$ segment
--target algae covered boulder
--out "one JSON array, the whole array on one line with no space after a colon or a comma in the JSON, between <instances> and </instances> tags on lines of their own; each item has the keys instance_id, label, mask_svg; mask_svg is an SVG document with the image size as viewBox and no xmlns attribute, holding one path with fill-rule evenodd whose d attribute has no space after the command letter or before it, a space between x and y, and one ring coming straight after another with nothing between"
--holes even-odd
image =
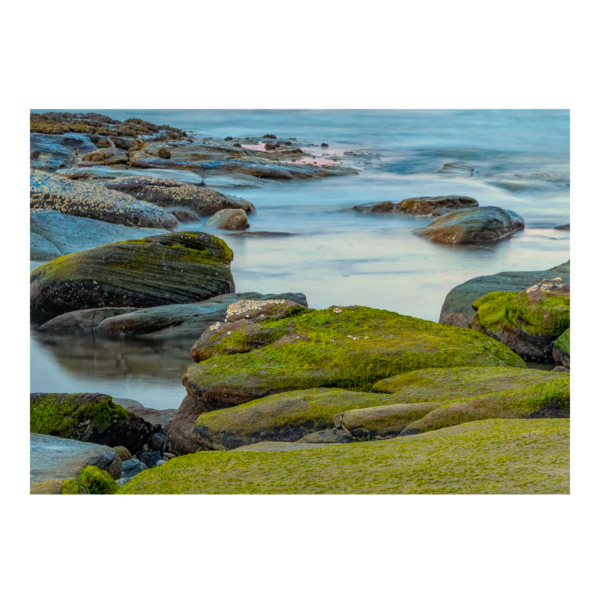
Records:
<instances>
[{"instance_id":1,"label":"algae covered boulder","mask_svg":"<svg viewBox=\"0 0 600 600\"><path fill-rule=\"evenodd\" d=\"M519 292L546 279L550 280L560 277L561 283L570 284L570 261L544 271L511 271L476 277L454 287L446 296L440 315L439 322L443 324L447 324L466 328L475 311L472 306L475 301L490 292L504 291Z\"/></svg>"},{"instance_id":2,"label":"algae covered boulder","mask_svg":"<svg viewBox=\"0 0 600 600\"><path fill-rule=\"evenodd\" d=\"M289 392L266 397L234 407L205 413L199 416L193 431L196 435L199 448L213 450L227 450L264 441L285 441L294 442L311 433L332 428L334 423L334 414L355 409L393 404L401 401L393 395L349 391L338 389L317 388Z\"/></svg>"},{"instance_id":3,"label":"algae covered boulder","mask_svg":"<svg viewBox=\"0 0 600 600\"><path fill-rule=\"evenodd\" d=\"M150 177L136 175L116 179L104 184L106 188L131 195L138 200L154 204L164 208L180 207L192 210L200 217L212 216L222 210L242 210L246 213L255 213L256 209L252 203L238 198L233 198L211 189L168 178Z\"/></svg>"},{"instance_id":4,"label":"algae covered boulder","mask_svg":"<svg viewBox=\"0 0 600 600\"><path fill-rule=\"evenodd\" d=\"M469 323L469 327L486 334L500 341L524 358L537 361L551 362L554 342L570 325L570 286L554 281L543 281L519 293L509 292L491 292L474 302L473 308L477 311Z\"/></svg>"},{"instance_id":5,"label":"algae covered boulder","mask_svg":"<svg viewBox=\"0 0 600 600\"><path fill-rule=\"evenodd\" d=\"M553 345L553 358L557 365L561 365L570 369L570 327L560 335Z\"/></svg>"},{"instance_id":6,"label":"algae covered boulder","mask_svg":"<svg viewBox=\"0 0 600 600\"><path fill-rule=\"evenodd\" d=\"M106 188L101 184L72 181L37 170L30 170L30 209L49 209L73 216L93 219L121 225L167 229L174 229L178 223L176 218L161 208L149 203L136 200L125 194Z\"/></svg>"},{"instance_id":7,"label":"algae covered boulder","mask_svg":"<svg viewBox=\"0 0 600 600\"><path fill-rule=\"evenodd\" d=\"M451 367L465 365L525 367L523 360L500 343L473 331L449 327L383 310L352 306L309 311L294 317L260 324L260 329L272 340L268 346L242 354L213 357L189 369L182 379L188 394L204 405L206 411L229 407L258 398L286 391L319 387L333 387L358 391L368 391L376 381L401 373L427 367ZM217 354L225 353L226 340L216 346Z\"/></svg>"},{"instance_id":8,"label":"algae covered boulder","mask_svg":"<svg viewBox=\"0 0 600 600\"><path fill-rule=\"evenodd\" d=\"M184 232L147 237L137 240L113 243L58 258L33 270L30 275L30 306L32 314L48 318L76 310L109 307L146 307L203 301L214 296L235 292L235 288L230 268L233 253L222 240L206 233Z\"/></svg>"},{"instance_id":9,"label":"algae covered boulder","mask_svg":"<svg viewBox=\"0 0 600 600\"><path fill-rule=\"evenodd\" d=\"M507 237L517 231L524 229L524 219L512 211L496 207L477 207L460 209L444 215L436 219L424 228L416 230L416 234L438 243L451 244L460 244L494 242Z\"/></svg>"},{"instance_id":10,"label":"algae covered boulder","mask_svg":"<svg viewBox=\"0 0 600 600\"><path fill-rule=\"evenodd\" d=\"M102 394L57 394L35 393L30 395L30 431L34 433L111 446L125 446L134 452L142 448L149 436L159 429L112 401L112 397Z\"/></svg>"},{"instance_id":11,"label":"algae covered boulder","mask_svg":"<svg viewBox=\"0 0 600 600\"><path fill-rule=\"evenodd\" d=\"M290 494L457 493L524 494L569 493L569 419L495 419L466 424L416 436L397 437L389 440L316 446L271 443L272 448L254 452L252 446L233 452L200 452L172 459L159 468L146 470L119 489L118 494Z\"/></svg>"},{"instance_id":12,"label":"algae covered boulder","mask_svg":"<svg viewBox=\"0 0 600 600\"><path fill-rule=\"evenodd\" d=\"M78 478L80 483L88 490L90 494L114 494L119 488L118 484L104 471L94 466L88 466L83 469ZM64 493L62 489L60 493Z\"/></svg>"}]
</instances>

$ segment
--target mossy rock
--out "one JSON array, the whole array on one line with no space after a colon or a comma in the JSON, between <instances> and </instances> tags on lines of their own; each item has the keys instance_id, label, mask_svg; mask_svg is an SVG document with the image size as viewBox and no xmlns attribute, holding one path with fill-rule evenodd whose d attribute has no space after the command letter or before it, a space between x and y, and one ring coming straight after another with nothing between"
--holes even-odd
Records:
<instances>
[{"instance_id":1,"label":"mossy rock","mask_svg":"<svg viewBox=\"0 0 600 600\"><path fill-rule=\"evenodd\" d=\"M485 206L487 207L466 208L453 211L438 218L425 227L417 230L414 233L438 243L453 244L486 243L497 241L506 238L517 231L524 229L525 225L523 218L514 212L497 207Z\"/></svg>"},{"instance_id":2,"label":"mossy rock","mask_svg":"<svg viewBox=\"0 0 600 600\"><path fill-rule=\"evenodd\" d=\"M204 413L199 416L193 431L196 435L201 449L212 450L228 450L265 441L283 441L294 442L311 433L332 428L335 414L354 409L400 403L395 395L388 395L349 391L338 389L317 388L283 393L255 400L235 407Z\"/></svg>"},{"instance_id":3,"label":"mossy rock","mask_svg":"<svg viewBox=\"0 0 600 600\"><path fill-rule=\"evenodd\" d=\"M172 459L158 469L146 470L119 489L118 494L404 494L412 493L437 494L569 494L569 419L532 420L489 420L475 422L417 436L399 437L390 440L347 444L333 444L312 449L264 452L241 451L229 452L201 452Z\"/></svg>"},{"instance_id":4,"label":"mossy rock","mask_svg":"<svg viewBox=\"0 0 600 600\"><path fill-rule=\"evenodd\" d=\"M554 343L553 350L553 358L557 365L561 365L570 369L570 327L558 337Z\"/></svg>"},{"instance_id":5,"label":"mossy rock","mask_svg":"<svg viewBox=\"0 0 600 600\"><path fill-rule=\"evenodd\" d=\"M61 493L61 488L64 480L58 479L51 479L30 486L30 495L56 495Z\"/></svg>"},{"instance_id":6,"label":"mossy rock","mask_svg":"<svg viewBox=\"0 0 600 600\"><path fill-rule=\"evenodd\" d=\"M344 307L305 312L301 315L261 325L261 330L270 336L271 344L244 354L217 356L189 368L183 379L188 394L202 402L206 411L237 405L258 398L286 391L319 387L332 387L357 391L367 391L379 380L405 372L426 368L443 368L468 365L483 366L526 367L524 361L503 345L488 337L470 330L445 326L388 311L362 307ZM226 343L239 344L238 339Z\"/></svg>"},{"instance_id":7,"label":"mossy rock","mask_svg":"<svg viewBox=\"0 0 600 600\"><path fill-rule=\"evenodd\" d=\"M141 449L150 435L155 432L158 428L112 401L112 397L102 394L70 394L36 393L30 395L30 432L34 433L99 444L113 447L125 444L135 452Z\"/></svg>"},{"instance_id":8,"label":"mossy rock","mask_svg":"<svg viewBox=\"0 0 600 600\"><path fill-rule=\"evenodd\" d=\"M494 292L487 294L473 303L473 308L477 311L469 323L469 327L492 337L505 344L515 352L527 360L551 362L554 341L570 326L570 286L548 282L541 282L519 293L509 292Z\"/></svg>"},{"instance_id":9,"label":"mossy rock","mask_svg":"<svg viewBox=\"0 0 600 600\"><path fill-rule=\"evenodd\" d=\"M60 494L73 495L88 495L91 493L86 486L78 479L71 479L63 481L60 489Z\"/></svg>"},{"instance_id":10,"label":"mossy rock","mask_svg":"<svg viewBox=\"0 0 600 600\"><path fill-rule=\"evenodd\" d=\"M202 301L214 296L235 292L235 287L230 269L233 253L224 241L207 233L182 232L146 237L141 239L114 243L60 257L33 270L30 275L30 307L33 315L48 319L75 310L109 307L133 307L142 308L172 304L181 304Z\"/></svg>"},{"instance_id":11,"label":"mossy rock","mask_svg":"<svg viewBox=\"0 0 600 600\"><path fill-rule=\"evenodd\" d=\"M127 448L123 446L117 446L113 448L113 449L119 457L123 463L124 462L125 462L132 459L132 457L131 453L128 448Z\"/></svg>"},{"instance_id":12,"label":"mossy rock","mask_svg":"<svg viewBox=\"0 0 600 600\"><path fill-rule=\"evenodd\" d=\"M119 487L115 480L111 478L107 472L94 466L86 466L81 472L79 476L79 482L88 490L90 494L113 494L117 492Z\"/></svg>"},{"instance_id":13,"label":"mossy rock","mask_svg":"<svg viewBox=\"0 0 600 600\"><path fill-rule=\"evenodd\" d=\"M398 404L384 408L351 411L335 417L336 426L357 436L372 439L379 436L418 434L476 420L499 418L505 419L520 418L564 418L570 415L570 376L566 374L533 369L495 368L455 368L451 369L428 369L405 374L380 382L374 386L374 391L388 392ZM422 415L417 414L418 408L423 408Z\"/></svg>"}]
</instances>

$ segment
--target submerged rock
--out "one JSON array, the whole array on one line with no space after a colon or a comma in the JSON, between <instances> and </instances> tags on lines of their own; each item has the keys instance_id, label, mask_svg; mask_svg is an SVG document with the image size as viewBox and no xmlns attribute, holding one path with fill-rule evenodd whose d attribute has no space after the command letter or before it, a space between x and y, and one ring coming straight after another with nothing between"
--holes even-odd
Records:
<instances>
[{"instance_id":1,"label":"submerged rock","mask_svg":"<svg viewBox=\"0 0 600 600\"><path fill-rule=\"evenodd\" d=\"M522 217L512 211L494 207L480 207L460 209L444 215L436 219L424 228L418 229L414 233L438 243L453 244L481 243L498 241L511 235L517 231L524 229L525 225Z\"/></svg>"},{"instance_id":2,"label":"submerged rock","mask_svg":"<svg viewBox=\"0 0 600 600\"><path fill-rule=\"evenodd\" d=\"M353 207L353 210L363 213L387 213L406 214L424 216L429 216L435 214L444 209L448 212L457 209L479 207L478 201L471 197L450 195L452 196L424 197L409 198L395 204L390 201L358 205Z\"/></svg>"},{"instance_id":3,"label":"submerged rock","mask_svg":"<svg viewBox=\"0 0 600 600\"><path fill-rule=\"evenodd\" d=\"M104 184L106 188L129 194L137 199L164 207L181 207L190 209L202 217L211 216L224 209L240 209L252 214L256 212L254 205L244 200L231 198L214 190L193 185L186 185L174 180L140 176L133 176L113 180Z\"/></svg>"},{"instance_id":4,"label":"submerged rock","mask_svg":"<svg viewBox=\"0 0 600 600\"><path fill-rule=\"evenodd\" d=\"M511 292L490 292L473 303L473 308L477 311L469 323L469 327L500 341L527 360L551 362L554 342L570 325L570 287L555 281L543 281L519 293Z\"/></svg>"},{"instance_id":5,"label":"submerged rock","mask_svg":"<svg viewBox=\"0 0 600 600\"><path fill-rule=\"evenodd\" d=\"M99 333L113 333L143 336L158 339L178 338L201 335L210 326L217 322L225 322L228 306L242 300L260 300L285 299L307 307L306 297L299 293L269 294L265 295L251 292L236 294L227 294L213 297L205 301L194 303L165 305L146 309L126 308L106 308L79 310L60 315L42 325L39 329L46 331L95 331Z\"/></svg>"},{"instance_id":6,"label":"submerged rock","mask_svg":"<svg viewBox=\"0 0 600 600\"><path fill-rule=\"evenodd\" d=\"M89 465L94 465L106 471L120 472L121 466L121 460L114 450L106 446L92 443L87 443L69 439L63 439L48 435L30 433L30 477L31 493L60 493L60 484L67 479L78 477L83 468ZM45 487L43 482L55 482L51 486Z\"/></svg>"},{"instance_id":7,"label":"submerged rock","mask_svg":"<svg viewBox=\"0 0 600 600\"><path fill-rule=\"evenodd\" d=\"M138 416L126 410L112 401L112 397L102 394L59 394L38 393L30 395L30 432L110 446L124 446L134 452L140 449L146 442L148 437L158 429Z\"/></svg>"},{"instance_id":8,"label":"submerged rock","mask_svg":"<svg viewBox=\"0 0 600 600\"><path fill-rule=\"evenodd\" d=\"M76 310L91 308L120 307L144 307L200 301L220 294L233 292L235 288L230 268L233 253L223 241L206 233L183 232L146 237L139 240L114 243L58 258L31 271L30 278L30 306L32 315L48 318Z\"/></svg>"},{"instance_id":9,"label":"submerged rock","mask_svg":"<svg viewBox=\"0 0 600 600\"><path fill-rule=\"evenodd\" d=\"M234 452L200 452L170 460L160 468L145 471L119 489L119 494L198 494L207 493L230 494L268 494L431 493L492 493L496 494L535 493L569 493L569 419L494 419L465 424L417 436L398 437L390 440L346 444L314 445L307 449L305 444L270 443L240 448ZM265 453L259 446L269 446Z\"/></svg>"},{"instance_id":10,"label":"submerged rock","mask_svg":"<svg viewBox=\"0 0 600 600\"><path fill-rule=\"evenodd\" d=\"M97 166L89 166L57 171L56 175L70 179L86 178L93 179L113 179L138 176L141 172L125 168L120 168L99 165ZM181 184L190 184L199 185L203 183L203 178L199 175L190 171L161 169L146 169L142 172L144 177L153 178L165 178L173 180Z\"/></svg>"},{"instance_id":11,"label":"submerged rock","mask_svg":"<svg viewBox=\"0 0 600 600\"><path fill-rule=\"evenodd\" d=\"M233 406L280 392L318 387L333 387L356 391L367 391L378 380L404 372L426 367L451 367L465 365L526 367L522 359L500 343L472 331L442 326L416 318L402 316L392 312L362 307L333 308L306 312L301 315L260 325L271 340L268 346L242 354L216 356L189 368L183 379L188 395L183 404L193 405L196 414ZM213 350L217 353L228 344L227 340L216 344ZM244 341L235 340L237 346Z\"/></svg>"},{"instance_id":12,"label":"submerged rock","mask_svg":"<svg viewBox=\"0 0 600 600\"><path fill-rule=\"evenodd\" d=\"M240 209L225 209L217 212L204 224L208 227L214 227L221 230L244 230L249 227L247 215L245 211Z\"/></svg>"},{"instance_id":13,"label":"submerged rock","mask_svg":"<svg viewBox=\"0 0 600 600\"><path fill-rule=\"evenodd\" d=\"M504 272L493 275L476 277L453 288L446 296L441 312L439 322L445 324L466 328L475 312L472 306L474 302L488 293L500 291L520 292L526 288L546 279L551 280L559 276L562 283L569 284L570 280L570 261L545 271L526 271Z\"/></svg>"},{"instance_id":14,"label":"submerged rock","mask_svg":"<svg viewBox=\"0 0 600 600\"><path fill-rule=\"evenodd\" d=\"M568 223L563 225L557 226L553 229L562 230L566 230L570 231L570 223Z\"/></svg>"},{"instance_id":15,"label":"submerged rock","mask_svg":"<svg viewBox=\"0 0 600 600\"><path fill-rule=\"evenodd\" d=\"M38 133L30 133L30 168L39 169L46 171L54 171L58 169L68 167L72 165L78 160L78 156L94 151L96 148L87 135L75 133L68 133L61 135L50 135Z\"/></svg>"},{"instance_id":16,"label":"submerged rock","mask_svg":"<svg viewBox=\"0 0 600 600\"><path fill-rule=\"evenodd\" d=\"M556 364L570 369L570 327L560 335L554 342L552 354Z\"/></svg>"},{"instance_id":17,"label":"submerged rock","mask_svg":"<svg viewBox=\"0 0 600 600\"><path fill-rule=\"evenodd\" d=\"M475 170L475 166L463 161L456 161L444 163L438 172L443 174L460 175L470 177L474 174Z\"/></svg>"},{"instance_id":18,"label":"submerged rock","mask_svg":"<svg viewBox=\"0 0 600 600\"><path fill-rule=\"evenodd\" d=\"M30 211L30 260L51 260L63 255L90 249L106 244L124 240L131 240L167 232L150 228L135 228L82 217L78 217L52 210L41 209Z\"/></svg>"},{"instance_id":19,"label":"submerged rock","mask_svg":"<svg viewBox=\"0 0 600 600\"><path fill-rule=\"evenodd\" d=\"M129 195L106 189L102 184L75 182L32 169L30 176L30 208L35 209L51 209L65 214L130 226L171 229L177 226L177 218L153 204L132 199Z\"/></svg>"}]
</instances>

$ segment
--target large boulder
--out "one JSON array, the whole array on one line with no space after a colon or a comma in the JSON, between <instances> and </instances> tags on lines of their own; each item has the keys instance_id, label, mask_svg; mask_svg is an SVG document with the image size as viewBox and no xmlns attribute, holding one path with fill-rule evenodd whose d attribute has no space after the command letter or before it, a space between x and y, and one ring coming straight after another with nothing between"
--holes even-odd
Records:
<instances>
[{"instance_id":1,"label":"large boulder","mask_svg":"<svg viewBox=\"0 0 600 600\"><path fill-rule=\"evenodd\" d=\"M30 208L35 209L51 209L66 214L129 226L174 229L178 224L177 218L153 204L133 199L131 196L106 188L101 184L73 181L69 180L37 170L30 170Z\"/></svg>"},{"instance_id":2,"label":"large boulder","mask_svg":"<svg viewBox=\"0 0 600 600\"><path fill-rule=\"evenodd\" d=\"M290 448L280 452L279 444L271 443L272 451L200 452L172 459L158 469L146 470L120 489L118 494L328 494L420 493L499 494L569 493L569 419L496 419L469 423L417 436L398 437L390 440L321 446Z\"/></svg>"},{"instance_id":3,"label":"large boulder","mask_svg":"<svg viewBox=\"0 0 600 600\"><path fill-rule=\"evenodd\" d=\"M511 292L491 292L474 302L473 308L477 311L469 323L469 327L500 341L527 360L553 362L553 346L556 339L570 327L570 286L554 281L542 281L519 293Z\"/></svg>"},{"instance_id":4,"label":"large boulder","mask_svg":"<svg viewBox=\"0 0 600 600\"><path fill-rule=\"evenodd\" d=\"M248 219L245 211L240 209L223 209L214 214L206 223L206 227L214 227L221 230L230 230L228 231L244 230L249 227Z\"/></svg>"},{"instance_id":5,"label":"large boulder","mask_svg":"<svg viewBox=\"0 0 600 600\"><path fill-rule=\"evenodd\" d=\"M488 293L504 291L519 292L545 279L553 279L560 276L563 283L570 284L570 261L545 271L527 271L503 272L493 275L476 277L461 284L452 289L446 296L441 312L439 322L445 324L466 328L475 312L472 306L474 302Z\"/></svg>"},{"instance_id":6,"label":"large boulder","mask_svg":"<svg viewBox=\"0 0 600 600\"><path fill-rule=\"evenodd\" d=\"M570 327L558 337L554 343L553 348L553 357L556 364L570 369Z\"/></svg>"},{"instance_id":7,"label":"large boulder","mask_svg":"<svg viewBox=\"0 0 600 600\"><path fill-rule=\"evenodd\" d=\"M430 216L444 211L449 212L457 209L479 207L478 201L474 198L463 196L449 195L451 196L425 197L421 197L409 198L395 204L390 201L357 205L353 207L353 210L363 213L387 213L406 214L422 216Z\"/></svg>"},{"instance_id":8,"label":"large boulder","mask_svg":"<svg viewBox=\"0 0 600 600\"><path fill-rule=\"evenodd\" d=\"M121 474L121 460L113 449L103 445L88 443L46 435L30 433L30 477L31 493L60 493L60 486L63 481L73 478L77 478L85 467L92 465L118 476ZM51 482L57 484L52 486L44 485Z\"/></svg>"},{"instance_id":9,"label":"large boulder","mask_svg":"<svg viewBox=\"0 0 600 600\"><path fill-rule=\"evenodd\" d=\"M184 232L147 237L138 240L115 243L61 257L34 269L30 275L30 308L32 314L48 319L67 312L89 308L144 307L200 301L221 294L234 292L235 288L230 268L233 253L222 240L206 233Z\"/></svg>"},{"instance_id":10,"label":"large boulder","mask_svg":"<svg viewBox=\"0 0 600 600\"><path fill-rule=\"evenodd\" d=\"M147 177L138 175L116 179L104 184L106 188L131 195L137 199L157 205L164 208L181 207L191 209L200 216L211 216L224 209L235 209L250 213L256 213L254 205L244 200L231 198L214 190L195 185L185 184L175 180L153 177Z\"/></svg>"},{"instance_id":11,"label":"large boulder","mask_svg":"<svg viewBox=\"0 0 600 600\"><path fill-rule=\"evenodd\" d=\"M145 309L127 308L104 308L79 310L59 315L38 328L44 331L94 331L98 333L141 336L157 339L179 339L199 336L210 326L226 320L228 307L243 300L264 301L276 299L287 300L308 307L306 296L300 293L268 294L264 295L252 292L234 294L226 294L213 297L208 300L194 303L165 305Z\"/></svg>"},{"instance_id":12,"label":"large boulder","mask_svg":"<svg viewBox=\"0 0 600 600\"><path fill-rule=\"evenodd\" d=\"M156 234L169 232L148 228L135 228L62 213L55 210L38 209L30 211L30 260L51 260L63 255L90 249L106 244L124 240L131 240Z\"/></svg>"},{"instance_id":13,"label":"large boulder","mask_svg":"<svg viewBox=\"0 0 600 600\"><path fill-rule=\"evenodd\" d=\"M102 394L79 394L35 393L30 395L30 429L32 433L47 435L110 446L124 446L134 453L141 449L148 439L158 428L112 401L112 397Z\"/></svg>"},{"instance_id":14,"label":"large boulder","mask_svg":"<svg viewBox=\"0 0 600 600\"><path fill-rule=\"evenodd\" d=\"M37 133L30 133L30 167L47 171L54 171L58 169L68 167L72 165L78 160L78 156L95 150L96 148L87 135L78 133L68 133L61 135L52 135Z\"/></svg>"},{"instance_id":15,"label":"large boulder","mask_svg":"<svg viewBox=\"0 0 600 600\"><path fill-rule=\"evenodd\" d=\"M496 207L479 207L477 208L467 208L454 211L437 218L424 228L415 230L416 234L438 243L451 244L486 243L501 240L520 230L524 229L525 225L522 217L512 211Z\"/></svg>"},{"instance_id":16,"label":"large boulder","mask_svg":"<svg viewBox=\"0 0 600 600\"><path fill-rule=\"evenodd\" d=\"M356 391L368 391L376 381L401 373L427 367L484 366L526 367L524 361L503 345L490 338L469 330L448 327L387 311L361 307L335 307L324 310L310 311L294 317L261 324L270 337L269 345L241 354L219 356L231 343L228 336L210 350L214 357L189 368L183 379L188 395L180 409L189 416L238 405L259 398L287 391L320 387L333 387Z\"/></svg>"}]
</instances>

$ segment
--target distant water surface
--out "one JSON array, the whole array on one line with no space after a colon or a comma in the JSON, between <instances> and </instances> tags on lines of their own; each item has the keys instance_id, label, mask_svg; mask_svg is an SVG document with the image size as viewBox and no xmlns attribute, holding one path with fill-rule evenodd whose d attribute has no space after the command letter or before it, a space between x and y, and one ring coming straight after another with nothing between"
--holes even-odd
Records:
<instances>
[{"instance_id":1,"label":"distant water surface","mask_svg":"<svg viewBox=\"0 0 600 600\"><path fill-rule=\"evenodd\" d=\"M305 147L316 156L366 151L360 175L293 182L265 182L260 189L219 190L253 201L259 212L250 217L251 230L293 233L284 237L235 236L219 232L236 254L232 267L237 291L306 293L310 307L361 304L437 321L444 297L452 287L472 277L509 270L543 270L569 260L569 232L552 229L569 221L569 111L115 111L95 110L120 120L134 117L187 129L205 137L275 135L309 141L319 145ZM92 337L50 336L31 331L31 391L98 391L133 398L155 408L177 407L186 393L179 380L190 362L189 352L193 339L158 345L132 340L106 340ZM449 194L469 195L482 204L512 209L524 217L527 230L496 244L457 246L438 245L411 233L429 220L360 214L346 209L360 203ZM439 173L445 163L464 163L473 168L472 176L467 168ZM202 224L186 224L182 230L204 229Z\"/></svg>"}]
</instances>

